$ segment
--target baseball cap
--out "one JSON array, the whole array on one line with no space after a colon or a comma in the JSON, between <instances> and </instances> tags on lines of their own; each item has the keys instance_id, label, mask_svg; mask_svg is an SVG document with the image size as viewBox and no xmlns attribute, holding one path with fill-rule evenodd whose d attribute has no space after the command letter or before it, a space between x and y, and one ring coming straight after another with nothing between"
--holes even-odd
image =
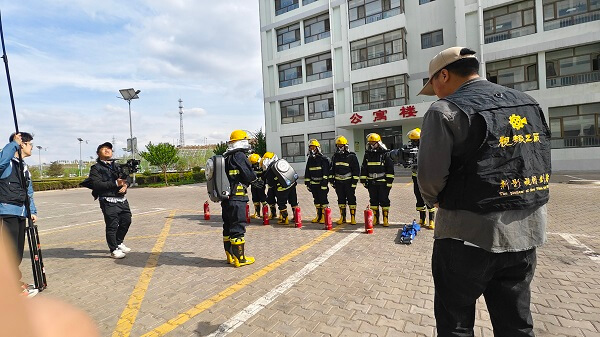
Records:
<instances>
[{"instance_id":1,"label":"baseball cap","mask_svg":"<svg viewBox=\"0 0 600 337\"><path fill-rule=\"evenodd\" d=\"M106 147L110 148L111 150L113 149L113 145L109 142L105 142L105 143L100 144L97 148L96 154L97 153L99 152L101 148Z\"/></svg>"},{"instance_id":2,"label":"baseball cap","mask_svg":"<svg viewBox=\"0 0 600 337\"><path fill-rule=\"evenodd\" d=\"M461 51L468 48L462 47L457 47L459 46L446 49L437 54L429 63L429 79L418 95L427 95L431 96L435 95L431 82L432 76L442 69L450 64L462 59L469 58L475 58L475 56L469 49L469 53L465 53L461 56Z\"/></svg>"}]
</instances>

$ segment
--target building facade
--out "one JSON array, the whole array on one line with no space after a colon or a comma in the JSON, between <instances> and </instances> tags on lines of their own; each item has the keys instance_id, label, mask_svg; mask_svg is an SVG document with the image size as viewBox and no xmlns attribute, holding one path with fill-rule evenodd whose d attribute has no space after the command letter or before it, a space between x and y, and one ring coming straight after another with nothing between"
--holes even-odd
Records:
<instances>
[{"instance_id":1,"label":"building facade","mask_svg":"<svg viewBox=\"0 0 600 337\"><path fill-rule=\"evenodd\" d=\"M304 172L308 140L318 138L324 153L331 155L335 149L334 140L337 135L345 136L361 160L364 153L366 134L379 132L388 148L397 148L408 141L406 132L421 126L423 116L436 97L416 96L428 78L428 61L443 49L454 46L466 46L476 51L481 64L480 75L493 82L526 92L539 102L551 129L553 170L600 170L600 0L330 0L259 0L260 14L264 104L268 150L288 160L298 172Z\"/></svg>"}]
</instances>

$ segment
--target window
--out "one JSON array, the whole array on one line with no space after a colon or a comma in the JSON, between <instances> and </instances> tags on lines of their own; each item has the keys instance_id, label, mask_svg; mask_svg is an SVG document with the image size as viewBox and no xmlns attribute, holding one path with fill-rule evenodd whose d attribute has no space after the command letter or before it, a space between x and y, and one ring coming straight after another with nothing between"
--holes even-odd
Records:
<instances>
[{"instance_id":1,"label":"window","mask_svg":"<svg viewBox=\"0 0 600 337\"><path fill-rule=\"evenodd\" d=\"M308 82L331 77L332 75L332 69L331 56L330 52L312 57L306 59L307 76L306 81Z\"/></svg>"},{"instance_id":2,"label":"window","mask_svg":"<svg viewBox=\"0 0 600 337\"><path fill-rule=\"evenodd\" d=\"M302 76L302 60L298 60L290 63L282 64L278 65L279 77L279 87L281 88L294 85L303 83Z\"/></svg>"},{"instance_id":3,"label":"window","mask_svg":"<svg viewBox=\"0 0 600 337\"><path fill-rule=\"evenodd\" d=\"M350 44L352 68L354 70L400 60L406 58L406 31L403 29L394 31L360 40L355 41Z\"/></svg>"},{"instance_id":4,"label":"window","mask_svg":"<svg viewBox=\"0 0 600 337\"><path fill-rule=\"evenodd\" d=\"M421 34L421 49L425 49L437 46L443 45L443 30L437 30L439 31L435 31L427 33Z\"/></svg>"},{"instance_id":5,"label":"window","mask_svg":"<svg viewBox=\"0 0 600 337\"><path fill-rule=\"evenodd\" d=\"M549 88L573 85L596 82L600 82L600 42L595 44L585 45L573 48L563 49L546 53L547 87Z\"/></svg>"},{"instance_id":6,"label":"window","mask_svg":"<svg viewBox=\"0 0 600 337\"><path fill-rule=\"evenodd\" d=\"M592 103L594 104L575 105L549 108L549 114L552 148L592 147L600 146L600 103Z\"/></svg>"},{"instance_id":7,"label":"window","mask_svg":"<svg viewBox=\"0 0 600 337\"><path fill-rule=\"evenodd\" d=\"M419 5L425 4L428 3L435 1L436 0L419 0Z\"/></svg>"},{"instance_id":8,"label":"window","mask_svg":"<svg viewBox=\"0 0 600 337\"><path fill-rule=\"evenodd\" d=\"M286 160L291 163L296 162L305 162L305 144L303 135L295 135L293 136L289 136L281 137L282 153L282 158Z\"/></svg>"},{"instance_id":9,"label":"window","mask_svg":"<svg viewBox=\"0 0 600 337\"><path fill-rule=\"evenodd\" d=\"M284 101L280 101L281 119L281 124L285 124L292 123L301 122L305 121L304 98L298 98Z\"/></svg>"},{"instance_id":10,"label":"window","mask_svg":"<svg viewBox=\"0 0 600 337\"><path fill-rule=\"evenodd\" d=\"M318 95L310 96L308 97L309 117L308 115L309 120L314 120L326 118L334 117L334 107L333 92Z\"/></svg>"},{"instance_id":11,"label":"window","mask_svg":"<svg viewBox=\"0 0 600 337\"><path fill-rule=\"evenodd\" d=\"M407 104L407 99L408 87L406 83L406 75L399 75L397 76L379 79L353 84L353 111L360 111L383 108L387 107L400 106Z\"/></svg>"},{"instance_id":12,"label":"window","mask_svg":"<svg viewBox=\"0 0 600 337\"><path fill-rule=\"evenodd\" d=\"M303 3L303 6L317 1L319 0L303 0L302 5Z\"/></svg>"},{"instance_id":13,"label":"window","mask_svg":"<svg viewBox=\"0 0 600 337\"><path fill-rule=\"evenodd\" d=\"M513 4L484 11L483 15L484 23L484 40L486 44L532 34L536 32L535 21L535 1L532 0L518 2Z\"/></svg>"},{"instance_id":14,"label":"window","mask_svg":"<svg viewBox=\"0 0 600 337\"><path fill-rule=\"evenodd\" d=\"M275 15L277 16L298 8L299 7L298 0L275 0L275 7L276 13Z\"/></svg>"},{"instance_id":15,"label":"window","mask_svg":"<svg viewBox=\"0 0 600 337\"><path fill-rule=\"evenodd\" d=\"M495 83L511 88L522 91L532 90L536 90L539 88L537 78L537 54L528 56L501 61L486 63L486 69L487 73L486 76L489 81Z\"/></svg>"},{"instance_id":16,"label":"window","mask_svg":"<svg viewBox=\"0 0 600 337\"><path fill-rule=\"evenodd\" d=\"M304 27L305 43L308 43L322 39L330 36L330 26L329 13L324 14L304 21Z\"/></svg>"},{"instance_id":17,"label":"window","mask_svg":"<svg viewBox=\"0 0 600 337\"><path fill-rule=\"evenodd\" d=\"M404 12L403 1L405 0L348 0L349 20L349 27L352 28L356 27L377 21L397 15Z\"/></svg>"},{"instance_id":18,"label":"window","mask_svg":"<svg viewBox=\"0 0 600 337\"><path fill-rule=\"evenodd\" d=\"M319 143L321 147L321 153L327 157L332 157L336 149L335 142L335 134L334 130L329 132L307 134L308 139L316 139Z\"/></svg>"},{"instance_id":19,"label":"window","mask_svg":"<svg viewBox=\"0 0 600 337\"><path fill-rule=\"evenodd\" d=\"M544 30L546 31L593 21L600 20L600 0L543 0L544 26Z\"/></svg>"},{"instance_id":20,"label":"window","mask_svg":"<svg viewBox=\"0 0 600 337\"><path fill-rule=\"evenodd\" d=\"M300 35L300 24L296 22L296 24L283 28L277 30L277 50L280 51L292 48L298 46L300 46L301 42Z\"/></svg>"}]
</instances>

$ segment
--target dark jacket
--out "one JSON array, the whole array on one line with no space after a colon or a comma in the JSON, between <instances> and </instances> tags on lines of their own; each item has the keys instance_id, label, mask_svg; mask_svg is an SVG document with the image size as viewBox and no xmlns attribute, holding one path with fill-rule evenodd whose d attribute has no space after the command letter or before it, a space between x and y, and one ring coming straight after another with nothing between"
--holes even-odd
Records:
<instances>
[{"instance_id":1,"label":"dark jacket","mask_svg":"<svg viewBox=\"0 0 600 337\"><path fill-rule=\"evenodd\" d=\"M320 186L325 189L328 187L329 172L330 168L330 163L328 158L320 154L308 157L307 164L305 170L305 175L304 179L306 185L313 186Z\"/></svg>"},{"instance_id":2,"label":"dark jacket","mask_svg":"<svg viewBox=\"0 0 600 337\"><path fill-rule=\"evenodd\" d=\"M109 164L97 158L97 163L91 166L89 177L79 185L92 189L92 194L96 200L99 197L115 197L122 198L125 194L118 193L121 187L117 185L117 178L126 179L129 186L131 182L130 177L123 172L117 162L113 161Z\"/></svg>"},{"instance_id":3,"label":"dark jacket","mask_svg":"<svg viewBox=\"0 0 600 337\"><path fill-rule=\"evenodd\" d=\"M231 193L230 200L248 201L247 188L250 184L255 181L257 177L247 157L242 150L234 150L224 154L227 174L231 188Z\"/></svg>"},{"instance_id":4,"label":"dark jacket","mask_svg":"<svg viewBox=\"0 0 600 337\"><path fill-rule=\"evenodd\" d=\"M391 188L394 178L394 164L387 151L379 148L374 151L366 151L363 160L360 179L363 184L365 183L375 185L386 185Z\"/></svg>"},{"instance_id":5,"label":"dark jacket","mask_svg":"<svg viewBox=\"0 0 600 337\"><path fill-rule=\"evenodd\" d=\"M354 188L359 180L360 172L360 168L358 160L354 152L337 152L333 155L332 160L330 178L331 184L350 183Z\"/></svg>"},{"instance_id":6,"label":"dark jacket","mask_svg":"<svg viewBox=\"0 0 600 337\"><path fill-rule=\"evenodd\" d=\"M0 181L6 189L2 193L11 195L4 195L0 204L0 215L13 215L23 217L27 217L26 210L24 203L25 201L25 192L29 197L29 206L32 215L37 213L33 198L33 188L30 174L27 169L27 165L23 162L26 180L25 187L21 185L17 175L18 171L18 160L14 156L19 146L14 140L5 146L0 153Z\"/></svg>"}]
</instances>

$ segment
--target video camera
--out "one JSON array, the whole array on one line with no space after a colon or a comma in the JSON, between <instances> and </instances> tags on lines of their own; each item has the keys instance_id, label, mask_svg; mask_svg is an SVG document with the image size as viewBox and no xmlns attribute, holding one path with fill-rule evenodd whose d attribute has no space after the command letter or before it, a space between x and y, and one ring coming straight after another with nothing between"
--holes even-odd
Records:
<instances>
[{"instance_id":1,"label":"video camera","mask_svg":"<svg viewBox=\"0 0 600 337\"><path fill-rule=\"evenodd\" d=\"M123 164L117 165L119 177L121 178L127 176L128 176L139 171L140 160L133 159L129 159Z\"/></svg>"},{"instance_id":2,"label":"video camera","mask_svg":"<svg viewBox=\"0 0 600 337\"><path fill-rule=\"evenodd\" d=\"M417 164L418 151L418 147L411 144L407 144L402 146L402 148L398 149L391 150L389 153L390 157L394 162L402 165L406 168L416 166Z\"/></svg>"}]
</instances>

